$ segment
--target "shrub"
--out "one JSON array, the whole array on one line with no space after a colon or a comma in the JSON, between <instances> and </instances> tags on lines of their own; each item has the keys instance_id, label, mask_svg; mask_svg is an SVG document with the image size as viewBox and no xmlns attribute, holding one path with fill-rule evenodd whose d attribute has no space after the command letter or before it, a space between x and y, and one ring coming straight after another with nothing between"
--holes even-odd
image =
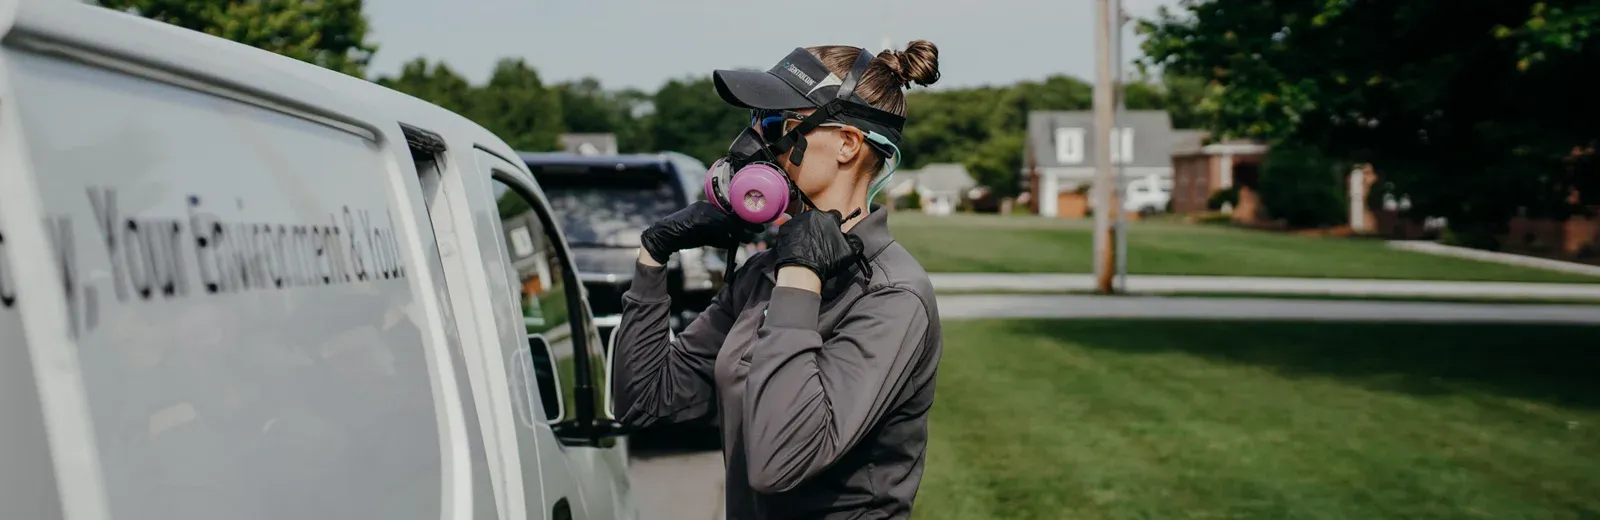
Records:
<instances>
[{"instance_id":1,"label":"shrub","mask_svg":"<svg viewBox=\"0 0 1600 520\"><path fill-rule=\"evenodd\" d=\"M919 192L913 189L905 198L905 209L921 209L921 197Z\"/></svg>"},{"instance_id":2,"label":"shrub","mask_svg":"<svg viewBox=\"0 0 1600 520\"><path fill-rule=\"evenodd\" d=\"M1213 211L1220 211L1225 204L1229 204L1235 207L1238 207L1239 195L1237 187L1229 187L1229 188L1213 191L1207 201L1207 209Z\"/></svg>"},{"instance_id":3,"label":"shrub","mask_svg":"<svg viewBox=\"0 0 1600 520\"><path fill-rule=\"evenodd\" d=\"M1334 226L1348 222L1348 212L1346 186L1344 181L1351 169L1349 164L1325 156L1318 150L1307 147L1274 147L1266 156L1260 175L1259 190L1262 203L1273 218L1282 220L1291 227L1301 228Z\"/></svg>"}]
</instances>

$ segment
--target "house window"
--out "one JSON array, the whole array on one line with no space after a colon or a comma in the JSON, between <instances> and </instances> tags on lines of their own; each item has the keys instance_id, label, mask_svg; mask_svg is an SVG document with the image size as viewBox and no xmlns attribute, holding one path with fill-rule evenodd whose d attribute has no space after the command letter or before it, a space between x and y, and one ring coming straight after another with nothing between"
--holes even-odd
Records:
<instances>
[{"instance_id":1,"label":"house window","mask_svg":"<svg viewBox=\"0 0 1600 520\"><path fill-rule=\"evenodd\" d=\"M1130 128L1119 128L1112 130L1111 149L1111 159L1113 163L1130 163L1133 159L1133 137L1134 129Z\"/></svg>"},{"instance_id":2,"label":"house window","mask_svg":"<svg viewBox=\"0 0 1600 520\"><path fill-rule=\"evenodd\" d=\"M1058 162L1062 164L1080 164L1085 161L1086 153L1084 146L1086 130L1082 128L1060 128L1056 130L1055 142ZM1113 128L1111 134L1111 143L1110 150L1112 163L1131 163L1133 159L1133 144L1134 130L1130 128Z\"/></svg>"},{"instance_id":3,"label":"house window","mask_svg":"<svg viewBox=\"0 0 1600 520\"><path fill-rule=\"evenodd\" d=\"M1064 164L1078 164L1084 162L1084 128L1057 128L1055 142L1058 162Z\"/></svg>"}]
</instances>

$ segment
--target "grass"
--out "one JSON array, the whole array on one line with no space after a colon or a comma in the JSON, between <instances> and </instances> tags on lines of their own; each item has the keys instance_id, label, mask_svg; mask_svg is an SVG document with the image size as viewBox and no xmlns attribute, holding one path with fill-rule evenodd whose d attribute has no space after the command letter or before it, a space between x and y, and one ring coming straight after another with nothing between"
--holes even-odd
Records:
<instances>
[{"instance_id":1,"label":"grass","mask_svg":"<svg viewBox=\"0 0 1600 520\"><path fill-rule=\"evenodd\" d=\"M1261 276L1339 278L1600 283L1600 277L1573 274L1404 251L1392 250L1382 240L1299 236L1290 234L1167 222L1131 223L1128 235L1128 272L1135 274ZM978 215L931 216L910 212L898 212L890 218L895 236L930 272L985 272L1008 273L1047 272L1091 273L1092 231L1087 221L1037 218L1012 218Z\"/></svg>"},{"instance_id":2,"label":"grass","mask_svg":"<svg viewBox=\"0 0 1600 520\"><path fill-rule=\"evenodd\" d=\"M1273 519L1485 518L1522 519L1600 519L1600 380L1592 373L1600 360L1600 328L1142 321L977 321L947 323L926 471L913 514L918 520L1190 518Z\"/></svg>"}]
</instances>

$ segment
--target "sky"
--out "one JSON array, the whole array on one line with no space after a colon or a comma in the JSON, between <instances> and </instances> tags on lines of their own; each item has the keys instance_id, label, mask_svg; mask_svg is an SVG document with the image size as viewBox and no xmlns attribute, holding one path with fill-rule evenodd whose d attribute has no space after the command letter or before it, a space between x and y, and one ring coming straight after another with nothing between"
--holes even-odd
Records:
<instances>
[{"instance_id":1,"label":"sky","mask_svg":"<svg viewBox=\"0 0 1600 520\"><path fill-rule=\"evenodd\" d=\"M912 39L926 39L939 46L942 77L934 88L998 85L1062 74L1093 80L1093 0L815 0L782 2L771 0L367 0L365 7L378 50L367 72L370 77L397 74L403 64L419 56L442 61L474 84L483 82L501 57L523 57L549 83L595 76L607 89L630 88L653 90L670 79L708 74L718 68L768 68L795 47L829 44L851 44L879 52L887 39L899 51ZM1160 6L1175 6L1179 0L1121 0L1130 17L1152 17ZM1123 58L1129 62L1138 55L1138 45L1130 22L1123 32Z\"/></svg>"}]
</instances>

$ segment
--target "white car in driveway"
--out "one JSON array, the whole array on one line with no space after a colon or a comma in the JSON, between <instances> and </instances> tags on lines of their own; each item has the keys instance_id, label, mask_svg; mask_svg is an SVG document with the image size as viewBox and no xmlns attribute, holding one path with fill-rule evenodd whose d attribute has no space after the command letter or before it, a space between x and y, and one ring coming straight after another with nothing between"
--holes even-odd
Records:
<instances>
[{"instance_id":1,"label":"white car in driveway","mask_svg":"<svg viewBox=\"0 0 1600 520\"><path fill-rule=\"evenodd\" d=\"M1152 175L1129 181L1123 205L1125 211L1136 212L1143 216L1166 211L1171 198L1172 180Z\"/></svg>"},{"instance_id":2,"label":"white car in driveway","mask_svg":"<svg viewBox=\"0 0 1600 520\"><path fill-rule=\"evenodd\" d=\"M1166 211L1171 197L1172 179L1152 175L1134 179L1128 182L1125 196L1122 205L1125 212L1137 213L1141 215L1149 215ZM1092 196L1088 202L1090 209L1094 208L1095 202Z\"/></svg>"}]
</instances>

